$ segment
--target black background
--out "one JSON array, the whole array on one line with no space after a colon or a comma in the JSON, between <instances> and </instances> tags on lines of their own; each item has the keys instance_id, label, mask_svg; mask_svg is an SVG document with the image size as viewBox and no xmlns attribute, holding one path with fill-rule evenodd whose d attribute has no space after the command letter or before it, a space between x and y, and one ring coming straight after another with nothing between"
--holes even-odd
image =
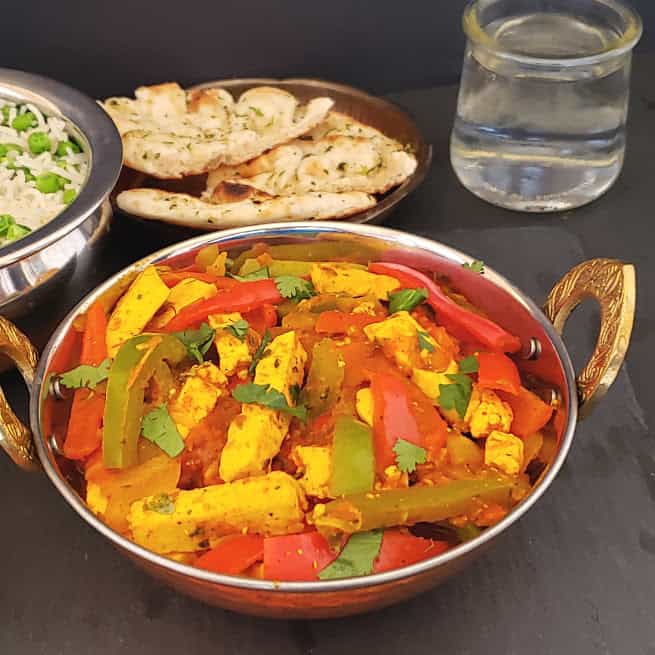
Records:
<instances>
[{"instance_id":1,"label":"black background","mask_svg":"<svg viewBox=\"0 0 655 655\"><path fill-rule=\"evenodd\" d=\"M0 66L38 72L69 83L96 97L130 92L138 85L170 80L188 84L214 79L253 76L310 76L341 81L378 92L455 82L460 69L463 45L460 18L466 0L247 0L239 2L220 0L94 0L20 1L2 0ZM655 1L634 0L646 24L655 24ZM640 48L655 49L655 35L646 33Z\"/></svg>"},{"instance_id":2,"label":"black background","mask_svg":"<svg viewBox=\"0 0 655 655\"><path fill-rule=\"evenodd\" d=\"M387 225L432 237L482 258L541 303L561 274L586 257L617 257L636 264L639 289L635 329L626 368L591 418L579 426L569 457L550 491L483 559L446 584L405 604L369 615L332 621L267 621L234 614L191 601L142 574L72 512L43 475L26 475L0 453L0 655L327 655L404 653L451 655L655 655L655 456L652 334L655 327L655 267L652 206L655 114L655 55L642 55L635 59L627 164L617 184L597 202L573 212L543 217L504 211L479 201L458 184L448 162L448 140L456 99L455 83L461 60L459 17L464 1L348 3L253 2L239 6L218 2L79 3L67 0L45 6L41 2L3 4L0 44L0 64L51 75L99 97L130 91L138 84L174 79L186 84L212 78L252 75L310 75L335 79L379 91L400 90L390 96L413 114L423 134L436 148L433 164L424 184L393 213ZM54 328L56 319L110 273L182 236L117 214L108 237L93 256L82 260L71 283L23 324L39 342ZM573 318L565 336L578 364L588 354L597 331L596 315L586 307ZM25 391L16 374L4 374L0 382L19 414L25 416ZM655 1L638 1L647 24L655 25ZM643 40L640 50L654 49L652 37Z\"/></svg>"}]
</instances>

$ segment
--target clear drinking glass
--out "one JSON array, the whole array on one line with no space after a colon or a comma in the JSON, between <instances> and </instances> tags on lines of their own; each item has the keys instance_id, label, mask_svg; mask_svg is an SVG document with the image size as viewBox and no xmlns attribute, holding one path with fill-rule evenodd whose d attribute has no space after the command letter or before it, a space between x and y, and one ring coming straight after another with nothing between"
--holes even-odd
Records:
<instances>
[{"instance_id":1,"label":"clear drinking glass","mask_svg":"<svg viewBox=\"0 0 655 655\"><path fill-rule=\"evenodd\" d=\"M473 0L466 8L463 19L467 42L455 123L451 139L451 161L458 178L471 192L490 202L510 209L538 212L565 210L591 202L607 190L618 177L624 159L632 50L642 34L641 18L621 0Z\"/></svg>"}]
</instances>

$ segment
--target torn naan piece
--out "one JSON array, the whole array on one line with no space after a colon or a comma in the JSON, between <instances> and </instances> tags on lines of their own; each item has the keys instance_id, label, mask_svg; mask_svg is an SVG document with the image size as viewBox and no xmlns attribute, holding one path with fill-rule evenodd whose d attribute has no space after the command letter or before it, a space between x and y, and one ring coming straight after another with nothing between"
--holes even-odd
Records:
<instances>
[{"instance_id":1,"label":"torn naan piece","mask_svg":"<svg viewBox=\"0 0 655 655\"><path fill-rule=\"evenodd\" d=\"M263 86L249 89L236 100L225 89L213 88L186 92L176 83L167 83L154 86L137 88L134 98L109 98L102 104L115 123L122 137L124 153L124 163L131 168L161 179L175 179L190 175L202 174L221 165L239 165L280 144L301 136L323 121L333 105L333 101L326 97L312 99L305 105L301 105L295 96L281 89Z\"/></svg>"},{"instance_id":2,"label":"torn naan piece","mask_svg":"<svg viewBox=\"0 0 655 655\"><path fill-rule=\"evenodd\" d=\"M405 149L401 143L386 136L377 130L338 112L330 112L328 118L307 134L239 166L221 166L208 175L206 196L210 196L222 184L228 182L240 182L272 195L286 196L312 192L331 192L336 193L358 191L374 194L383 193L405 181L415 171L417 164L416 157Z\"/></svg>"},{"instance_id":3,"label":"torn naan piece","mask_svg":"<svg viewBox=\"0 0 655 655\"><path fill-rule=\"evenodd\" d=\"M362 192L340 193L310 193L284 197L273 197L245 185L233 185L222 188L222 195L216 196L213 202L183 193L172 193L157 189L142 188L125 191L117 196L118 207L125 212L147 219L158 220L203 230L215 230L253 225L273 221L316 220L344 218L373 207L377 201L371 196Z\"/></svg>"}]
</instances>

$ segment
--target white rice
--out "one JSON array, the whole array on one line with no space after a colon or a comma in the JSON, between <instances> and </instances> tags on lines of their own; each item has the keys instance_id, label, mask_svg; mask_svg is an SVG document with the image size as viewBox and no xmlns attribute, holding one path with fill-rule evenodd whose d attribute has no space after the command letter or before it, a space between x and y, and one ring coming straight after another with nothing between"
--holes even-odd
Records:
<instances>
[{"instance_id":1,"label":"white rice","mask_svg":"<svg viewBox=\"0 0 655 655\"><path fill-rule=\"evenodd\" d=\"M62 157L56 156L56 149L60 142L69 140L65 122L54 116L47 117L35 106L30 103L19 104L0 98L0 111L8 106L8 121L0 114L0 145L15 144L22 148L24 152L9 151L5 157L0 160L0 215L9 214L18 224L33 230L40 228L65 209L64 192L70 189L78 194L86 179L88 166L88 156L85 152L75 153L68 149L66 155ZM41 174L54 173L65 180L63 188L53 193L43 193L38 190L36 180L27 181L23 170L10 168L9 164L16 167L26 167L35 178ZM28 141L30 135L35 132L42 132L50 139L50 150L36 155L30 151ZM36 126L20 132L13 128L11 124L15 117L31 110L37 121ZM0 246L10 242L5 236L0 235Z\"/></svg>"}]
</instances>

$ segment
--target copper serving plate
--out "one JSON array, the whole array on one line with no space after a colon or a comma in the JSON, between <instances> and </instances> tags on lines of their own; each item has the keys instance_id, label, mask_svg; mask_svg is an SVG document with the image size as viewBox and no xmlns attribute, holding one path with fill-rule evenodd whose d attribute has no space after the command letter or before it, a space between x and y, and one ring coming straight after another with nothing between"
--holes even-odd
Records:
<instances>
[{"instance_id":1,"label":"copper serving plate","mask_svg":"<svg viewBox=\"0 0 655 655\"><path fill-rule=\"evenodd\" d=\"M578 264L553 288L543 311L512 283L489 268L483 276L461 267L472 258L443 244L420 237L380 227L329 222L300 222L273 224L206 234L157 252L127 268L91 292L58 327L39 359L28 339L6 320L0 317L0 351L15 360L30 390L30 429L16 418L0 389L0 444L18 465L28 470L42 467L60 494L80 517L144 570L180 591L214 605L246 613L287 619L343 616L368 611L402 601L453 576L479 556L535 505L554 481L567 456L578 421L608 389L616 377L628 348L635 308L635 268L616 260L598 259ZM409 566L369 576L317 582L280 582L217 574L174 561L142 548L110 528L90 510L66 474L65 463L49 433L43 428L45 401L49 393L48 369L77 316L85 312L96 299L124 287L144 266L174 262L180 265L193 260L198 249L209 244L218 244L221 249L240 252L258 243L310 243L318 240L337 243L342 246L367 250L367 258L402 263L449 276L454 286L501 325L520 338L523 348L518 367L557 389L555 422L559 440L555 455L528 496L502 520L476 537L442 554ZM597 347L577 378L560 334L571 311L586 298L596 299L602 309Z\"/></svg>"},{"instance_id":2,"label":"copper serving plate","mask_svg":"<svg viewBox=\"0 0 655 655\"><path fill-rule=\"evenodd\" d=\"M432 160L432 146L424 141L416 124L406 112L388 100L374 96L351 86L315 79L242 78L212 81L190 87L189 91L220 87L237 96L254 86L273 86L292 93L303 103L317 97L331 97L335 103L333 109L351 116L355 119L373 127L411 149L417 160L417 167L413 174L399 186L380 196L376 205L342 220L347 222L362 223L380 223L394 209L396 205L417 188L425 179ZM140 173L126 169L119 189L149 186L198 195L205 189L205 176L194 176L178 181L154 180Z\"/></svg>"}]
</instances>

